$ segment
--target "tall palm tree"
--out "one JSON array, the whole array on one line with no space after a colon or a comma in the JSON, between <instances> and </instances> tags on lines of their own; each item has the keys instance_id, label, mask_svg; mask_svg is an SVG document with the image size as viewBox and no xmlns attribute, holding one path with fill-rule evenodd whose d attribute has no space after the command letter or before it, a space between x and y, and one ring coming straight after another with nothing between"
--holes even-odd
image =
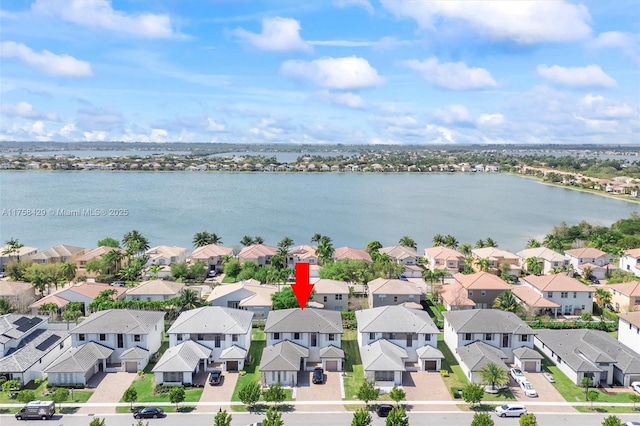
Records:
<instances>
[{"instance_id":1,"label":"tall palm tree","mask_svg":"<svg viewBox=\"0 0 640 426\"><path fill-rule=\"evenodd\" d=\"M437 234L433 237L432 242L434 246L441 246L445 245L445 237L441 234Z\"/></svg>"},{"instance_id":2,"label":"tall palm tree","mask_svg":"<svg viewBox=\"0 0 640 426\"><path fill-rule=\"evenodd\" d=\"M278 244L278 248L283 247L287 249L294 245L294 241L289 237L284 237Z\"/></svg>"},{"instance_id":3,"label":"tall palm tree","mask_svg":"<svg viewBox=\"0 0 640 426\"><path fill-rule=\"evenodd\" d=\"M523 308L509 289L500 294L494 301L493 308L509 312L516 313L516 314L522 312Z\"/></svg>"},{"instance_id":4,"label":"tall palm tree","mask_svg":"<svg viewBox=\"0 0 640 426\"><path fill-rule=\"evenodd\" d=\"M260 236L257 236L253 238L253 244L264 244L264 238Z\"/></svg>"},{"instance_id":5,"label":"tall palm tree","mask_svg":"<svg viewBox=\"0 0 640 426\"><path fill-rule=\"evenodd\" d=\"M530 257L525 260L526 268L527 273L534 275L540 275L542 272L542 267L538 261L538 259L534 257Z\"/></svg>"},{"instance_id":6,"label":"tall palm tree","mask_svg":"<svg viewBox=\"0 0 640 426\"><path fill-rule=\"evenodd\" d=\"M333 259L333 255L335 250L333 246L331 238L327 236L321 236L318 242L318 246L316 250L316 254L321 263L325 264L331 262Z\"/></svg>"},{"instance_id":7,"label":"tall palm tree","mask_svg":"<svg viewBox=\"0 0 640 426\"><path fill-rule=\"evenodd\" d=\"M209 243L212 244L223 244L222 237L213 232L209 234Z\"/></svg>"},{"instance_id":8,"label":"tall palm tree","mask_svg":"<svg viewBox=\"0 0 640 426\"><path fill-rule=\"evenodd\" d=\"M54 303L44 303L38 308L38 312L49 316L53 321L53 314L57 313L58 309L58 306Z\"/></svg>"},{"instance_id":9,"label":"tall palm tree","mask_svg":"<svg viewBox=\"0 0 640 426\"><path fill-rule=\"evenodd\" d=\"M544 239L543 244L543 245L552 250L559 251L563 250L564 246L563 242L562 241L557 235L553 234L547 234Z\"/></svg>"},{"instance_id":10,"label":"tall palm tree","mask_svg":"<svg viewBox=\"0 0 640 426\"><path fill-rule=\"evenodd\" d=\"M459 243L457 239L453 236L449 234L445 236L444 241L444 246L456 250L459 244Z\"/></svg>"},{"instance_id":11,"label":"tall palm tree","mask_svg":"<svg viewBox=\"0 0 640 426\"><path fill-rule=\"evenodd\" d=\"M602 288L598 288L595 293L597 303L601 308L611 304L611 299L612 297L610 292Z\"/></svg>"},{"instance_id":12,"label":"tall palm tree","mask_svg":"<svg viewBox=\"0 0 640 426\"><path fill-rule=\"evenodd\" d=\"M486 247L486 244L484 240L480 239L475 243L475 248L482 248Z\"/></svg>"},{"instance_id":13,"label":"tall palm tree","mask_svg":"<svg viewBox=\"0 0 640 426\"><path fill-rule=\"evenodd\" d=\"M196 291L194 291L189 289L185 289L180 296L178 300L178 304L181 310L188 310L195 309L201 306L202 303Z\"/></svg>"},{"instance_id":14,"label":"tall palm tree","mask_svg":"<svg viewBox=\"0 0 640 426\"><path fill-rule=\"evenodd\" d=\"M541 244L538 240L534 239L529 239L527 243L526 248L538 248L542 245Z\"/></svg>"},{"instance_id":15,"label":"tall palm tree","mask_svg":"<svg viewBox=\"0 0 640 426\"><path fill-rule=\"evenodd\" d=\"M12 255L16 257L17 258L17 262L20 262L20 258L19 253L20 249L24 247L24 244L21 244L18 239L12 238L10 240L6 241L6 247L3 251L2 254L11 256Z\"/></svg>"},{"instance_id":16,"label":"tall palm tree","mask_svg":"<svg viewBox=\"0 0 640 426\"><path fill-rule=\"evenodd\" d=\"M406 247L412 248L417 251L417 245L415 241L411 237L407 236L402 236L399 241L399 245Z\"/></svg>"},{"instance_id":17,"label":"tall palm tree","mask_svg":"<svg viewBox=\"0 0 640 426\"><path fill-rule=\"evenodd\" d=\"M133 230L126 233L123 237L122 244L134 254L144 251L148 250L150 248L148 239L143 236L138 230Z\"/></svg>"},{"instance_id":18,"label":"tall palm tree","mask_svg":"<svg viewBox=\"0 0 640 426\"><path fill-rule=\"evenodd\" d=\"M209 244L210 244L211 239L211 235L209 232L205 231L200 231L202 232L197 232L194 236L192 242L195 248L205 246Z\"/></svg>"},{"instance_id":19,"label":"tall palm tree","mask_svg":"<svg viewBox=\"0 0 640 426\"><path fill-rule=\"evenodd\" d=\"M312 242L319 243L321 238L322 238L322 235L318 233L316 233L312 236L311 241Z\"/></svg>"},{"instance_id":20,"label":"tall palm tree","mask_svg":"<svg viewBox=\"0 0 640 426\"><path fill-rule=\"evenodd\" d=\"M244 235L240 241L240 245L241 244L244 246L249 246L255 243L253 237L249 236L250 235L245 235L245 237Z\"/></svg>"},{"instance_id":21,"label":"tall palm tree","mask_svg":"<svg viewBox=\"0 0 640 426\"><path fill-rule=\"evenodd\" d=\"M489 237L487 237L485 241L485 247L498 247L498 243L496 241Z\"/></svg>"},{"instance_id":22,"label":"tall palm tree","mask_svg":"<svg viewBox=\"0 0 640 426\"><path fill-rule=\"evenodd\" d=\"M121 266L121 262L125 255L119 250L113 249L106 253L102 257L102 262L105 267L107 274L116 274L119 270Z\"/></svg>"},{"instance_id":23,"label":"tall palm tree","mask_svg":"<svg viewBox=\"0 0 640 426\"><path fill-rule=\"evenodd\" d=\"M148 269L154 279L158 279L159 275L159 274L162 270L162 266L160 265L154 264L149 267L149 269Z\"/></svg>"},{"instance_id":24,"label":"tall palm tree","mask_svg":"<svg viewBox=\"0 0 640 426\"><path fill-rule=\"evenodd\" d=\"M66 262L61 264L60 265L59 270L61 275L69 282L70 282L75 278L76 272L76 267L75 263L70 262Z\"/></svg>"},{"instance_id":25,"label":"tall palm tree","mask_svg":"<svg viewBox=\"0 0 640 426\"><path fill-rule=\"evenodd\" d=\"M487 272L489 268L490 263L489 259L483 258L481 258L476 261L476 262L480 271L485 272Z\"/></svg>"},{"instance_id":26,"label":"tall palm tree","mask_svg":"<svg viewBox=\"0 0 640 426\"><path fill-rule=\"evenodd\" d=\"M487 384L491 384L492 389L496 390L496 385L501 386L506 385L509 381L509 377L506 370L505 370L497 364L493 362L489 362L481 369L480 374L483 382Z\"/></svg>"},{"instance_id":27,"label":"tall palm tree","mask_svg":"<svg viewBox=\"0 0 640 426\"><path fill-rule=\"evenodd\" d=\"M462 254L466 257L471 256L473 247L472 246L471 244L466 243L459 245L459 250L461 254Z\"/></svg>"}]
</instances>

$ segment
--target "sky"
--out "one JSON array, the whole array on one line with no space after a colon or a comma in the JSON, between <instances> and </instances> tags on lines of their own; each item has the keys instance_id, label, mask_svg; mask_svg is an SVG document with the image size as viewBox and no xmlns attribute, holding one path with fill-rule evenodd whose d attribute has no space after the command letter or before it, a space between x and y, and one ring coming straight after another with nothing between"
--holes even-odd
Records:
<instances>
[{"instance_id":1,"label":"sky","mask_svg":"<svg viewBox=\"0 0 640 426\"><path fill-rule=\"evenodd\" d=\"M364 0L262 1L256 0L13 0L0 3L0 141L87 141L340 144L640 144L640 1L470 1Z\"/></svg>"}]
</instances>

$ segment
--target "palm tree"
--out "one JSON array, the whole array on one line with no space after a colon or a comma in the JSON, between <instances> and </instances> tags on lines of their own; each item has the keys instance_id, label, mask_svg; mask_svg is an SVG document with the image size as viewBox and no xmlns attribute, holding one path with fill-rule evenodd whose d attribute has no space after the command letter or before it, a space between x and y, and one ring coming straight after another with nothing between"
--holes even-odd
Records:
<instances>
[{"instance_id":1,"label":"palm tree","mask_svg":"<svg viewBox=\"0 0 640 426\"><path fill-rule=\"evenodd\" d=\"M461 254L462 254L466 257L471 256L473 247L472 246L471 244L466 243L459 245L459 250Z\"/></svg>"},{"instance_id":2,"label":"palm tree","mask_svg":"<svg viewBox=\"0 0 640 426\"><path fill-rule=\"evenodd\" d=\"M137 230L133 230L126 233L123 237L122 244L133 254L148 250L150 248L148 240Z\"/></svg>"},{"instance_id":3,"label":"palm tree","mask_svg":"<svg viewBox=\"0 0 640 426\"><path fill-rule=\"evenodd\" d=\"M209 232L205 231L200 231L202 232L197 232L194 236L192 242L195 248L205 246L209 244L210 244L211 239L211 235Z\"/></svg>"},{"instance_id":4,"label":"palm tree","mask_svg":"<svg viewBox=\"0 0 640 426\"><path fill-rule=\"evenodd\" d=\"M493 390L496 390L496 385L501 386L509 382L509 377L506 371L501 367L497 364L493 362L489 362L482 368L480 372L483 382L487 384L491 384Z\"/></svg>"},{"instance_id":5,"label":"palm tree","mask_svg":"<svg viewBox=\"0 0 640 426\"><path fill-rule=\"evenodd\" d=\"M223 244L222 237L213 232L209 234L209 243L212 244Z\"/></svg>"},{"instance_id":6,"label":"palm tree","mask_svg":"<svg viewBox=\"0 0 640 426\"><path fill-rule=\"evenodd\" d=\"M152 276L154 279L158 279L159 275L159 274L162 270L162 266L155 264L151 266L150 266L148 270L152 275Z\"/></svg>"},{"instance_id":7,"label":"palm tree","mask_svg":"<svg viewBox=\"0 0 640 426\"><path fill-rule=\"evenodd\" d=\"M253 244L264 244L264 238L260 236L257 236L253 238Z\"/></svg>"},{"instance_id":8,"label":"palm tree","mask_svg":"<svg viewBox=\"0 0 640 426\"><path fill-rule=\"evenodd\" d=\"M255 243L253 237L249 236L250 235L245 235L245 237L244 235L240 241L240 245L241 244L244 246L249 246Z\"/></svg>"},{"instance_id":9,"label":"palm tree","mask_svg":"<svg viewBox=\"0 0 640 426\"><path fill-rule=\"evenodd\" d=\"M316 250L316 254L319 260L324 264L328 263L333 260L333 255L335 250L333 246L331 238L327 236L321 236L318 242L318 246Z\"/></svg>"},{"instance_id":10,"label":"palm tree","mask_svg":"<svg viewBox=\"0 0 640 426\"><path fill-rule=\"evenodd\" d=\"M312 242L318 243L322 237L322 235L318 233L316 233L312 236L311 241Z\"/></svg>"},{"instance_id":11,"label":"palm tree","mask_svg":"<svg viewBox=\"0 0 640 426\"><path fill-rule=\"evenodd\" d=\"M383 247L381 243L377 240L371 240L367 245L365 251L370 254L375 253L373 252L378 252L379 249Z\"/></svg>"},{"instance_id":12,"label":"palm tree","mask_svg":"<svg viewBox=\"0 0 640 426\"><path fill-rule=\"evenodd\" d=\"M494 301L493 308L517 314L521 312L523 308L509 289L500 294Z\"/></svg>"},{"instance_id":13,"label":"palm tree","mask_svg":"<svg viewBox=\"0 0 640 426\"><path fill-rule=\"evenodd\" d=\"M38 312L49 316L53 319L53 314L57 313L58 309L58 306L54 303L44 303L38 308Z\"/></svg>"},{"instance_id":14,"label":"palm tree","mask_svg":"<svg viewBox=\"0 0 640 426\"><path fill-rule=\"evenodd\" d=\"M540 275L542 271L542 267L538 261L538 259L534 257L530 257L525 260L527 273L534 275Z\"/></svg>"},{"instance_id":15,"label":"palm tree","mask_svg":"<svg viewBox=\"0 0 640 426\"><path fill-rule=\"evenodd\" d=\"M486 247L485 242L484 240L480 239L475 243L475 248L482 248Z\"/></svg>"},{"instance_id":16,"label":"palm tree","mask_svg":"<svg viewBox=\"0 0 640 426\"><path fill-rule=\"evenodd\" d=\"M0 315L5 315L11 313L15 311L15 308L8 299L0 299Z\"/></svg>"},{"instance_id":17,"label":"palm tree","mask_svg":"<svg viewBox=\"0 0 640 426\"><path fill-rule=\"evenodd\" d=\"M278 243L278 247L280 248L284 248L289 249L292 245L293 247L294 241L289 237L285 237Z\"/></svg>"},{"instance_id":18,"label":"palm tree","mask_svg":"<svg viewBox=\"0 0 640 426\"><path fill-rule=\"evenodd\" d=\"M399 241L399 245L406 247L412 248L417 251L417 245L416 243L411 237L407 236L403 236Z\"/></svg>"},{"instance_id":19,"label":"palm tree","mask_svg":"<svg viewBox=\"0 0 640 426\"><path fill-rule=\"evenodd\" d=\"M547 234L544 239L543 244L543 245L552 250L559 251L563 250L564 246L562 241L557 235L553 234Z\"/></svg>"},{"instance_id":20,"label":"palm tree","mask_svg":"<svg viewBox=\"0 0 640 426\"><path fill-rule=\"evenodd\" d=\"M6 241L6 247L3 251L2 254L11 256L12 255L16 256L17 260L17 262L20 262L20 258L19 253L20 249L24 247L24 244L21 244L18 239L12 238L10 240Z\"/></svg>"},{"instance_id":21,"label":"palm tree","mask_svg":"<svg viewBox=\"0 0 640 426\"><path fill-rule=\"evenodd\" d=\"M485 241L485 246L483 247L498 247L498 243L494 240L492 238L488 237Z\"/></svg>"},{"instance_id":22,"label":"palm tree","mask_svg":"<svg viewBox=\"0 0 640 426\"><path fill-rule=\"evenodd\" d=\"M71 282L74 278L76 274L76 267L75 263L69 262L65 262L60 265L60 269L59 270L63 277L69 282Z\"/></svg>"},{"instance_id":23,"label":"palm tree","mask_svg":"<svg viewBox=\"0 0 640 426\"><path fill-rule=\"evenodd\" d=\"M459 244L459 243L457 239L452 235L448 234L449 235L445 236L444 242L444 246L456 250Z\"/></svg>"},{"instance_id":24,"label":"palm tree","mask_svg":"<svg viewBox=\"0 0 640 426\"><path fill-rule=\"evenodd\" d=\"M185 289L182 293L178 300L178 305L181 310L188 310L195 309L201 306L201 301L199 297L197 292L189 289Z\"/></svg>"},{"instance_id":25,"label":"palm tree","mask_svg":"<svg viewBox=\"0 0 640 426\"><path fill-rule=\"evenodd\" d=\"M113 249L103 255L102 260L106 268L106 274L114 274L118 272L120 268L122 259L123 259L124 255L120 250Z\"/></svg>"},{"instance_id":26,"label":"palm tree","mask_svg":"<svg viewBox=\"0 0 640 426\"><path fill-rule=\"evenodd\" d=\"M611 293L603 288L598 288L595 293L597 304L602 308L611 304L611 297L612 299Z\"/></svg>"},{"instance_id":27,"label":"palm tree","mask_svg":"<svg viewBox=\"0 0 640 426\"><path fill-rule=\"evenodd\" d=\"M441 246L445 245L445 237L441 234L437 234L433 237L432 242L434 246Z\"/></svg>"},{"instance_id":28,"label":"palm tree","mask_svg":"<svg viewBox=\"0 0 640 426\"><path fill-rule=\"evenodd\" d=\"M527 243L526 248L538 248L542 245L541 244L538 240L534 239L529 239Z\"/></svg>"},{"instance_id":29,"label":"palm tree","mask_svg":"<svg viewBox=\"0 0 640 426\"><path fill-rule=\"evenodd\" d=\"M481 258L476 261L476 262L480 271L487 272L489 268L490 263L489 259L483 258Z\"/></svg>"}]
</instances>

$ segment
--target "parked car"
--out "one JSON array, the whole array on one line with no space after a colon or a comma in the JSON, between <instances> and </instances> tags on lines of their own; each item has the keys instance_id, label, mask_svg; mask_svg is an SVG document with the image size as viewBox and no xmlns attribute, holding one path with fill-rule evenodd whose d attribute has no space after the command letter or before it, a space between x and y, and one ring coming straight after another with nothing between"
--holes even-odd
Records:
<instances>
[{"instance_id":1,"label":"parked car","mask_svg":"<svg viewBox=\"0 0 640 426\"><path fill-rule=\"evenodd\" d=\"M629 421L625 423L625 426L640 426L640 422L634 421Z\"/></svg>"},{"instance_id":2,"label":"parked car","mask_svg":"<svg viewBox=\"0 0 640 426\"><path fill-rule=\"evenodd\" d=\"M210 385L218 385L221 383L222 375L222 371L218 370L215 370L210 373L209 380Z\"/></svg>"},{"instance_id":3,"label":"parked car","mask_svg":"<svg viewBox=\"0 0 640 426\"><path fill-rule=\"evenodd\" d=\"M521 383L520 381L520 386L524 392L525 395L529 397L537 397L538 395L535 389L531 383L527 381L522 381Z\"/></svg>"},{"instance_id":4,"label":"parked car","mask_svg":"<svg viewBox=\"0 0 640 426\"><path fill-rule=\"evenodd\" d=\"M164 416L164 412L162 409L155 407L147 407L140 409L133 412L134 419L153 418L160 418Z\"/></svg>"},{"instance_id":5,"label":"parked car","mask_svg":"<svg viewBox=\"0 0 640 426\"><path fill-rule=\"evenodd\" d=\"M115 281L111 283L112 286L123 287L125 286L125 281Z\"/></svg>"},{"instance_id":6,"label":"parked car","mask_svg":"<svg viewBox=\"0 0 640 426\"><path fill-rule=\"evenodd\" d=\"M515 403L508 403L501 406L496 407L495 412L499 417L519 417L525 414L527 414L527 410L525 406L521 404Z\"/></svg>"},{"instance_id":7,"label":"parked car","mask_svg":"<svg viewBox=\"0 0 640 426\"><path fill-rule=\"evenodd\" d=\"M638 393L640 393L640 381L635 381L630 384L630 385L633 390Z\"/></svg>"},{"instance_id":8,"label":"parked car","mask_svg":"<svg viewBox=\"0 0 640 426\"><path fill-rule=\"evenodd\" d=\"M262 426L262 423L260 422L256 422L254 423L247 425L249 426Z\"/></svg>"},{"instance_id":9,"label":"parked car","mask_svg":"<svg viewBox=\"0 0 640 426\"><path fill-rule=\"evenodd\" d=\"M523 381L526 381L526 378L524 374L520 369L516 368L511 368L510 370L510 374L511 376L518 384Z\"/></svg>"},{"instance_id":10,"label":"parked car","mask_svg":"<svg viewBox=\"0 0 640 426\"><path fill-rule=\"evenodd\" d=\"M320 367L316 367L313 371L312 383L315 384L322 384L324 381L324 370Z\"/></svg>"},{"instance_id":11,"label":"parked car","mask_svg":"<svg viewBox=\"0 0 640 426\"><path fill-rule=\"evenodd\" d=\"M389 413L393 408L393 406L388 404L380 404L376 406L376 414L380 417L387 417Z\"/></svg>"},{"instance_id":12,"label":"parked car","mask_svg":"<svg viewBox=\"0 0 640 426\"><path fill-rule=\"evenodd\" d=\"M548 372L544 372L543 375L550 383L555 383L555 380L552 374Z\"/></svg>"}]
</instances>

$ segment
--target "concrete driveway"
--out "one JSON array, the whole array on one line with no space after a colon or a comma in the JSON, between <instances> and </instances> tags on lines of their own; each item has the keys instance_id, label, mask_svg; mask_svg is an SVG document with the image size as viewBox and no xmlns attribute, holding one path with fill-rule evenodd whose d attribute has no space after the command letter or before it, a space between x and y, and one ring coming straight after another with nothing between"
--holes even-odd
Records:
<instances>
[{"instance_id":1,"label":"concrete driveway","mask_svg":"<svg viewBox=\"0 0 640 426\"><path fill-rule=\"evenodd\" d=\"M311 384L311 378L313 373L309 371L298 372L298 386L296 389L296 402L311 401L342 401L341 390L340 372L335 372L325 371L324 374L325 379L323 384ZM315 406L307 406L310 411L326 410L327 411L335 411L344 409L343 406L334 405L326 406L313 405ZM305 411L305 406L296 405L296 410Z\"/></svg>"},{"instance_id":2,"label":"concrete driveway","mask_svg":"<svg viewBox=\"0 0 640 426\"><path fill-rule=\"evenodd\" d=\"M117 372L106 373L101 372L94 375L89 381L89 385L95 388L93 395L88 399L87 403L112 403L119 402L126 390L137 377L137 373ZM79 409L78 413L82 414L115 413L115 407L83 407Z\"/></svg>"},{"instance_id":3,"label":"concrete driveway","mask_svg":"<svg viewBox=\"0 0 640 426\"><path fill-rule=\"evenodd\" d=\"M526 397L520 386L511 378L510 387L512 392L518 401L526 404L528 401L543 402L566 402L562 396L550 382L544 377L542 373L528 372L524 372L527 379L534 387L539 396L536 398ZM575 408L568 406L544 406L545 411L558 412L576 412Z\"/></svg>"},{"instance_id":4,"label":"concrete driveway","mask_svg":"<svg viewBox=\"0 0 640 426\"><path fill-rule=\"evenodd\" d=\"M198 412L216 412L226 403L230 403L239 375L235 372L223 372L222 380L221 384L214 386L210 385L207 380L204 385L203 391L199 402L221 402L220 407L216 406L206 405L198 407Z\"/></svg>"},{"instance_id":5,"label":"concrete driveway","mask_svg":"<svg viewBox=\"0 0 640 426\"><path fill-rule=\"evenodd\" d=\"M420 371L414 372L403 372L403 383L402 387L406 394L406 401L416 400L444 401L451 401L452 398L439 372ZM442 410L442 406L421 406L409 407L413 410L427 411L432 410ZM447 406L447 409L454 409L454 406Z\"/></svg>"}]
</instances>

